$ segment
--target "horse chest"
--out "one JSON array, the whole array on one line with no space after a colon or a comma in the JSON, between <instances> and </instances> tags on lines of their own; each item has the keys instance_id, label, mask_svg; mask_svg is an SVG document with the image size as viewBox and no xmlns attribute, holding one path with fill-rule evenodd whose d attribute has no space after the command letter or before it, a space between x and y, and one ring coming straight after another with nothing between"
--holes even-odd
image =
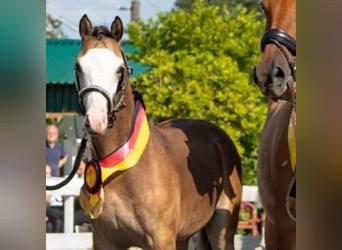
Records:
<instances>
[{"instance_id":1,"label":"horse chest","mask_svg":"<svg viewBox=\"0 0 342 250\"><path fill-rule=\"evenodd\" d=\"M277 202L278 199L284 200L286 195L286 189L292 174L288 144L288 126L291 113L291 105L285 103L280 105L276 109L271 111L264 126L261 136L257 168L258 183L260 195L263 205L267 211L274 211L275 206L278 204L283 204L283 202Z\"/></svg>"},{"instance_id":2,"label":"horse chest","mask_svg":"<svg viewBox=\"0 0 342 250\"><path fill-rule=\"evenodd\" d=\"M290 103L280 103L279 106L269 113L268 117L265 124L261 135L260 146L260 152L259 157L264 165L267 164L271 165L270 167L282 166L286 165L289 158L288 147L288 127L292 109Z\"/></svg>"},{"instance_id":3,"label":"horse chest","mask_svg":"<svg viewBox=\"0 0 342 250\"><path fill-rule=\"evenodd\" d=\"M131 227L137 229L139 228L139 224L137 223L136 216L136 209L134 206L133 200L131 200L129 192L126 190L126 185L124 185L119 182L115 187L109 185L105 189L105 201L103 211L104 217L106 217L105 220L110 220L113 227L118 229L123 227L127 229Z\"/></svg>"},{"instance_id":4,"label":"horse chest","mask_svg":"<svg viewBox=\"0 0 342 250\"><path fill-rule=\"evenodd\" d=\"M111 195L106 197L106 201L101 215L97 219L93 221L94 232L99 235L105 239L109 246L117 245L121 250L122 246L120 244L124 243L125 244L129 243L134 245L137 239L142 239L144 235L144 230L141 224L137 218L136 210L126 201L127 199L111 193Z\"/></svg>"}]
</instances>

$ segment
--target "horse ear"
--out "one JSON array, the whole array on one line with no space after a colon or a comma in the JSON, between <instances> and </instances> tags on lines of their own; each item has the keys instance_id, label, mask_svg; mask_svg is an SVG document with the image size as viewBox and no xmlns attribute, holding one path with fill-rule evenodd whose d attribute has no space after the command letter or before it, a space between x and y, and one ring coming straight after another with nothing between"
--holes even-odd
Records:
<instances>
[{"instance_id":1,"label":"horse ear","mask_svg":"<svg viewBox=\"0 0 342 250\"><path fill-rule=\"evenodd\" d=\"M81 19L79 25L79 32L82 39L83 41L85 37L91 35L92 31L93 30L91 21L89 19L86 14L84 14Z\"/></svg>"},{"instance_id":2,"label":"horse ear","mask_svg":"<svg viewBox=\"0 0 342 250\"><path fill-rule=\"evenodd\" d=\"M120 41L122 37L123 33L123 26L122 21L120 17L116 16L114 20L111 25L111 32L113 36L116 41Z\"/></svg>"}]
</instances>

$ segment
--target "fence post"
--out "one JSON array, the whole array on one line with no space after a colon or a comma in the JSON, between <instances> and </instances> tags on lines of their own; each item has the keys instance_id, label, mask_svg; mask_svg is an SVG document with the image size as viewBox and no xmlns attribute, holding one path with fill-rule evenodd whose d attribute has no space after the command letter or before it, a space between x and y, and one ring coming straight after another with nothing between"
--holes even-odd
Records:
<instances>
[{"instance_id":1,"label":"fence post","mask_svg":"<svg viewBox=\"0 0 342 250\"><path fill-rule=\"evenodd\" d=\"M67 233L73 233L74 231L74 196L65 196L64 205L64 232Z\"/></svg>"}]
</instances>

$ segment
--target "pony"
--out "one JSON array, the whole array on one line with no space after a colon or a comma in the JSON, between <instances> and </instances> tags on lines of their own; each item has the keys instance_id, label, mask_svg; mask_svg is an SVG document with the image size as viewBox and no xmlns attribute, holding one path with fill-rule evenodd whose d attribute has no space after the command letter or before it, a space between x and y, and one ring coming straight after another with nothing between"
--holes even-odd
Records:
<instances>
[{"instance_id":1,"label":"pony","mask_svg":"<svg viewBox=\"0 0 342 250\"><path fill-rule=\"evenodd\" d=\"M267 250L290 250L296 248L295 200L296 196L295 174L296 168L296 144L295 140L296 122L296 0L262 0L260 3L266 17L266 30L261 39L261 48L262 54L254 70L254 80L263 94L269 97L267 116L261 135L257 164L257 178L260 197L265 213L265 241Z\"/></svg>"},{"instance_id":2,"label":"pony","mask_svg":"<svg viewBox=\"0 0 342 250\"><path fill-rule=\"evenodd\" d=\"M161 122L157 125L149 123L142 96L130 82L129 77L131 71L125 54L121 47L121 41L123 33L123 25L120 17L116 16L111 24L110 29L104 26L93 26L86 14L80 19L79 28L82 45L75 62L76 85L81 109L84 119L84 127L91 140L93 159L87 163L84 176L84 183L80 192L80 204L92 222L94 248L98 250L105 249L121 250L131 247L159 250L187 249L190 237L196 234L201 236L205 249L234 249L234 236L237 226L242 194L241 169L240 156L232 140L222 129L208 121L192 119L173 119Z\"/></svg>"}]
</instances>

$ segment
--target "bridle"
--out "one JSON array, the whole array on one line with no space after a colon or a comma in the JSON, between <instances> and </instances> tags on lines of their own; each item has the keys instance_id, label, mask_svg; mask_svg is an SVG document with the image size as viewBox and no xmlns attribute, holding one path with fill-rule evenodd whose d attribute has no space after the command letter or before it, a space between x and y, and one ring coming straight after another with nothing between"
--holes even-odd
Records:
<instances>
[{"instance_id":1,"label":"bridle","mask_svg":"<svg viewBox=\"0 0 342 250\"><path fill-rule=\"evenodd\" d=\"M289 35L283 31L279 29L269 29L263 34L260 45L261 45L261 51L264 52L265 48L268 44L275 44L285 57L291 71L292 79L294 83L296 80L296 60L295 62L296 54L296 40ZM292 100L294 111L296 110L296 87L291 85L291 92ZM286 202L286 210L290 218L295 222L296 220L295 216L291 213L289 204ZM296 175L292 178L288 191L287 196L288 198L293 184L294 185L297 185L293 183L295 183L296 179ZM285 50L285 48L290 52L293 57L293 60L290 60L289 56Z\"/></svg>"},{"instance_id":2,"label":"bridle","mask_svg":"<svg viewBox=\"0 0 342 250\"><path fill-rule=\"evenodd\" d=\"M112 127L114 122L116 118L115 114L127 105L124 102L124 96L125 88L128 82L129 75L131 75L133 71L128 65L127 58L122 49L121 51L124 63L119 69L119 74L121 71L121 78L119 81L118 88L114 97L114 98L111 97L107 90L97 85L93 84L81 89L79 79L78 73L79 75L79 70L77 66L75 66L76 89L78 93L78 97L79 101L81 114L84 116L85 114L85 108L83 100L86 95L91 92L97 92L104 96L107 101L107 105L108 111L107 115L108 119L108 128Z\"/></svg>"},{"instance_id":3,"label":"bridle","mask_svg":"<svg viewBox=\"0 0 342 250\"><path fill-rule=\"evenodd\" d=\"M290 68L292 77L293 77L293 81L296 81L296 60L295 62L296 52L296 40L289 35L285 32L279 29L269 29L263 34L260 45L262 53L265 49L266 45L271 44L273 44L277 46L284 56ZM290 59L284 48L284 47L289 51L294 58L293 60L290 60Z\"/></svg>"},{"instance_id":4,"label":"bridle","mask_svg":"<svg viewBox=\"0 0 342 250\"><path fill-rule=\"evenodd\" d=\"M128 66L127 58L122 49L121 51L124 63L125 64L118 69L121 71L121 77L116 94L114 98L115 102L114 103L107 90L97 85L91 85L81 89L79 81L79 67L75 66L76 89L78 93L81 114L85 116L85 109L83 101L84 96L92 91L97 92L101 94L106 98L108 107L108 127L112 127L116 118L115 113L119 111L127 105L124 102L124 92L128 82L128 77L133 73L133 69ZM46 185L46 190L55 190L60 188L64 186L69 183L76 173L79 165L85 150L88 136L85 132L82 138L81 144L79 149L71 172L64 180L57 184L53 185ZM142 104L144 108L144 104L141 95L137 92L134 96L141 98Z\"/></svg>"}]
</instances>

